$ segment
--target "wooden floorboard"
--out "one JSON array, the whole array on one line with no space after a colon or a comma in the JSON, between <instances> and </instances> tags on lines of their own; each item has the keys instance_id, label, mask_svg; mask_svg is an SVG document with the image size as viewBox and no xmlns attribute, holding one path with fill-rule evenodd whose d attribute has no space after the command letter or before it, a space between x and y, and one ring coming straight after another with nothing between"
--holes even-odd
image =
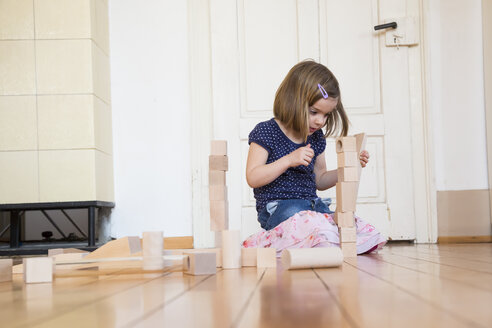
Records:
<instances>
[{"instance_id":1,"label":"wooden floorboard","mask_svg":"<svg viewBox=\"0 0 492 328\"><path fill-rule=\"evenodd\" d=\"M312 270L299 270L287 271L268 268L265 274L253 296L249 305L237 324L237 327L291 327L295 328L302 327L354 327L349 316L344 313L339 305L320 280Z\"/></svg>"},{"instance_id":2,"label":"wooden floorboard","mask_svg":"<svg viewBox=\"0 0 492 328\"><path fill-rule=\"evenodd\" d=\"M0 314L2 327L186 327L423 327L492 327L492 244L450 244L440 245L421 245L387 246L378 254L360 256L356 259L347 259L341 267L335 268L285 271L281 267L264 269L249 267L227 270L218 269L217 275L191 276L178 272L143 273L133 268L103 270L70 274L60 271L52 284L24 284L21 275L15 273L13 282L0 283Z\"/></svg>"},{"instance_id":3,"label":"wooden floorboard","mask_svg":"<svg viewBox=\"0 0 492 328\"><path fill-rule=\"evenodd\" d=\"M171 304L161 307L155 311L144 316L141 321L134 326L139 327L155 327L159 326L170 327L174 326L179 322L179 327L230 327L235 325L248 305L251 297L257 289L257 285L261 282L264 275L265 269L249 268L244 268L240 270L234 269L222 270L215 275L195 288L191 289L184 295Z\"/></svg>"},{"instance_id":4,"label":"wooden floorboard","mask_svg":"<svg viewBox=\"0 0 492 328\"><path fill-rule=\"evenodd\" d=\"M392 264L396 266L402 267L419 272L434 275L441 279L449 280L464 284L471 288L484 289L492 292L492 278L489 273L476 272L452 266L442 265L432 262L419 260L418 258L411 256L391 253L377 256L379 260Z\"/></svg>"},{"instance_id":5,"label":"wooden floorboard","mask_svg":"<svg viewBox=\"0 0 492 328\"><path fill-rule=\"evenodd\" d=\"M352 264L344 263L342 270L318 269L316 271L329 288L338 302L351 317L357 327L437 327L441 326L448 327L466 327L466 324L438 308L424 302L420 298L397 287L390 281L381 279L359 269L352 260Z\"/></svg>"},{"instance_id":6,"label":"wooden floorboard","mask_svg":"<svg viewBox=\"0 0 492 328\"><path fill-rule=\"evenodd\" d=\"M191 289L200 284L211 276L184 276L180 273L173 273L148 280L145 283L136 285L121 291L117 293L113 293L89 303L77 307L72 310L45 321L36 327L69 327L80 318L84 318L84 323L88 323L86 327L120 327L130 325L137 322L148 313L171 303L176 299L185 294ZM107 311L111 309L116 311Z\"/></svg>"},{"instance_id":7,"label":"wooden floorboard","mask_svg":"<svg viewBox=\"0 0 492 328\"><path fill-rule=\"evenodd\" d=\"M492 264L485 261L479 261L471 259L465 257L447 256L442 256L438 254L434 254L430 252L426 249L422 249L418 247L408 248L410 247L394 247L396 248L391 248L391 252L398 254L402 254L416 257L420 260L435 263L446 266L450 266L460 268L471 271L487 273L492 274ZM388 252L389 250L384 251Z\"/></svg>"},{"instance_id":8,"label":"wooden floorboard","mask_svg":"<svg viewBox=\"0 0 492 328\"><path fill-rule=\"evenodd\" d=\"M358 258L358 269L393 284L397 288L402 290L421 300L423 304L429 305L449 315L464 324L475 327L492 327L492 311L490 311L490 304L492 304L492 293L485 290L480 290L466 286L460 283L443 279L438 276L409 269L404 267L391 264L378 259L379 255L363 256Z\"/></svg>"}]
</instances>

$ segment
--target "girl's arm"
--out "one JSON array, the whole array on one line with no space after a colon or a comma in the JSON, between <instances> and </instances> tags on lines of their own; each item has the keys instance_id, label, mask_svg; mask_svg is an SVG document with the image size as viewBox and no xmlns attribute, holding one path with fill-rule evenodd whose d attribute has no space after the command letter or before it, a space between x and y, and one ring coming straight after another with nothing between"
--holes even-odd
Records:
<instances>
[{"instance_id":1,"label":"girl's arm","mask_svg":"<svg viewBox=\"0 0 492 328\"><path fill-rule=\"evenodd\" d=\"M290 167L302 165L308 166L314 156L314 152L309 145L302 147L272 163L266 164L268 157L268 151L256 143L252 142L249 149L246 170L246 176L249 187L258 188L270 183L276 179Z\"/></svg>"},{"instance_id":2,"label":"girl's arm","mask_svg":"<svg viewBox=\"0 0 492 328\"><path fill-rule=\"evenodd\" d=\"M326 170L326 164L324 152L317 156L314 168L315 177L316 181L316 186L318 190L325 190L335 186L338 181L338 177L337 170L333 170L329 171ZM369 160L369 154L365 149L359 154L359 159L362 167L366 166Z\"/></svg>"},{"instance_id":3,"label":"girl's arm","mask_svg":"<svg viewBox=\"0 0 492 328\"><path fill-rule=\"evenodd\" d=\"M316 157L314 168L316 187L319 190L325 190L330 188L336 185L337 181L338 181L337 170L333 170L329 171L326 170L326 162L324 152Z\"/></svg>"}]
</instances>

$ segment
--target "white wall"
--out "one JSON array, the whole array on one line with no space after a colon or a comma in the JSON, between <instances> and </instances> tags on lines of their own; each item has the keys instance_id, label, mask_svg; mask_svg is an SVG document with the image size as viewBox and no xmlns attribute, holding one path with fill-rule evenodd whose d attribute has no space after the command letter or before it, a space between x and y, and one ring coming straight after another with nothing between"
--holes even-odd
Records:
<instances>
[{"instance_id":1,"label":"white wall","mask_svg":"<svg viewBox=\"0 0 492 328\"><path fill-rule=\"evenodd\" d=\"M429 0L429 31L430 56L431 94L430 107L434 131L435 167L437 190L461 190L488 189L487 170L483 69L481 0Z\"/></svg>"},{"instance_id":2,"label":"white wall","mask_svg":"<svg viewBox=\"0 0 492 328\"><path fill-rule=\"evenodd\" d=\"M189 77L188 66L187 1L149 0L144 1L116 0L109 2L110 10L111 78L114 155L115 207L111 216L111 237L119 237L130 235L138 235L147 230L163 230L166 236L192 236L191 197Z\"/></svg>"}]
</instances>

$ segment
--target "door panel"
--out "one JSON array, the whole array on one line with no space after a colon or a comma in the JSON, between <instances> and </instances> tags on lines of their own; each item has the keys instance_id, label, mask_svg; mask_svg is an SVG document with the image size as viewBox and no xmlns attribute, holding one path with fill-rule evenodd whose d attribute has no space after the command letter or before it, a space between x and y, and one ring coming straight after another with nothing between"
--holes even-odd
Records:
<instances>
[{"instance_id":1,"label":"door panel","mask_svg":"<svg viewBox=\"0 0 492 328\"><path fill-rule=\"evenodd\" d=\"M249 133L257 123L271 118L274 96L278 86L290 68L302 59L310 58L325 64L337 77L341 86L343 102L351 123L349 134L364 132L368 135L366 148L371 154L370 164L363 171L359 192L357 214L372 223L386 235L394 239L411 239L415 237L415 223L411 158L412 154L409 117L410 103L409 93L404 91L409 86L408 61L406 49L385 48L382 37L372 31L377 22L381 11L379 0L355 0L239 0L235 3L225 0L210 0L211 37L214 139L227 139L229 143L230 169L228 176L230 211L230 226L240 229L243 239L258 230L253 192L246 182L245 169L248 147L247 141ZM337 169L334 139L329 138L325 153L328 169ZM319 197L332 197L336 202L334 188L319 193ZM391 212L397 216L391 218Z\"/></svg>"},{"instance_id":2,"label":"door panel","mask_svg":"<svg viewBox=\"0 0 492 328\"><path fill-rule=\"evenodd\" d=\"M340 1L334 0L320 1L320 15L322 24L320 32L321 48L321 62L331 69L339 81L342 92L343 103L349 114L369 114L381 112L380 102L379 79L379 57L378 38L374 36L372 27L378 23L377 1L351 0Z\"/></svg>"}]
</instances>

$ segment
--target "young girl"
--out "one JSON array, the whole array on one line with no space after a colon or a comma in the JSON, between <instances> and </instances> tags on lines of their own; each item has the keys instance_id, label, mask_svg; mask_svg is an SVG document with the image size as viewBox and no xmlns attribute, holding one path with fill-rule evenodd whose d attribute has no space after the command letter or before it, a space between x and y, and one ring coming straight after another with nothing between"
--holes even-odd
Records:
<instances>
[{"instance_id":1,"label":"young girl","mask_svg":"<svg viewBox=\"0 0 492 328\"><path fill-rule=\"evenodd\" d=\"M277 90L274 103L274 118L260 123L250 132L249 139L250 148L248 155L246 171L247 182L254 190L259 222L264 231L250 237L244 243L244 247L274 247L285 246L285 240L281 239L288 228L293 240L287 243L296 243L298 247L324 246L328 243L336 244L337 240L333 240L333 232L337 231L335 223L330 215L329 200L322 200L316 195L316 190L325 190L334 186L337 181L337 170L327 171L325 157L326 137L338 134L347 136L349 122L342 103L338 81L328 68L313 61L303 61L294 66L289 72ZM319 236L319 231L324 231L325 238L318 236L318 245L308 245L302 244L303 237L316 241L315 230ZM363 150L360 154L361 165L365 167L369 159L369 153ZM300 227L297 221L302 222L304 226ZM371 225L368 230L375 231Z\"/></svg>"}]
</instances>

